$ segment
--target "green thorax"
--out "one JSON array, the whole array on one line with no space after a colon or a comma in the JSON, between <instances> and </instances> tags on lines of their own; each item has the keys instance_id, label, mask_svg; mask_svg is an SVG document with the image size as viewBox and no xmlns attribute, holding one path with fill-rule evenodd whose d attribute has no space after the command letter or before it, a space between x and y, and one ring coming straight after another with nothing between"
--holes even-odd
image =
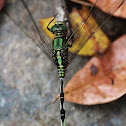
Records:
<instances>
[{"instance_id":1,"label":"green thorax","mask_svg":"<svg viewBox=\"0 0 126 126\"><path fill-rule=\"evenodd\" d=\"M66 43L66 37L67 29L66 25L62 22L55 22L55 23L51 28L50 30L55 36L53 44L53 49L56 50L62 50Z\"/></svg>"}]
</instances>

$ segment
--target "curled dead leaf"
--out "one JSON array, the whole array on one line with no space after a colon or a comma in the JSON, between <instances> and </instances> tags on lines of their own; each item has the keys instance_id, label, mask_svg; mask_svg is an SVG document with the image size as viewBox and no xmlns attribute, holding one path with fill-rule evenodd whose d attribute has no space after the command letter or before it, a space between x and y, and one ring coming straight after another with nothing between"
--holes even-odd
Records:
<instances>
[{"instance_id":1,"label":"curled dead leaf","mask_svg":"<svg viewBox=\"0 0 126 126\"><path fill-rule=\"evenodd\" d=\"M124 35L113 43L108 51L101 59L97 57L93 57L79 72L75 74L73 78L69 81L64 90L65 94L65 100L68 101L76 103L85 105L89 105L100 104L110 102L117 99L126 93L126 47L126 35ZM105 69L109 75L114 79L114 83L112 85L112 82L110 78L105 73Z\"/></svg>"}]
</instances>

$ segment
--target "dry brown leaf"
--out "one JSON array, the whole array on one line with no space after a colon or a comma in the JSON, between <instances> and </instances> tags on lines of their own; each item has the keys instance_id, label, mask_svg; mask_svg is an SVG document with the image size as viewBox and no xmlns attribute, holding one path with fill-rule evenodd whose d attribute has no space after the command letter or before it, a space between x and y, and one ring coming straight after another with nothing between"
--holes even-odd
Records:
<instances>
[{"instance_id":1,"label":"dry brown leaf","mask_svg":"<svg viewBox=\"0 0 126 126\"><path fill-rule=\"evenodd\" d=\"M126 35L124 35L113 43L108 51L101 59L97 57L93 57L79 72L75 74L73 78L69 81L64 90L65 94L65 100L68 101L80 104L86 105L90 105L106 103L111 101L115 100L120 97L126 93ZM114 80L114 84L112 84L111 79L107 76L109 75L105 75L105 69Z\"/></svg>"},{"instance_id":2,"label":"dry brown leaf","mask_svg":"<svg viewBox=\"0 0 126 126\"><path fill-rule=\"evenodd\" d=\"M115 5L120 5L118 4L122 2L122 0L100 0L101 3L97 3L99 4L95 5L103 11L110 14L110 11L111 13L113 8L114 10L114 7L118 7ZM124 2L122 6L114 13L114 16L125 18L126 18L126 0L124 0ZM94 4L96 1L97 0L88 0ZM106 11L106 10L108 7L109 9Z\"/></svg>"}]
</instances>

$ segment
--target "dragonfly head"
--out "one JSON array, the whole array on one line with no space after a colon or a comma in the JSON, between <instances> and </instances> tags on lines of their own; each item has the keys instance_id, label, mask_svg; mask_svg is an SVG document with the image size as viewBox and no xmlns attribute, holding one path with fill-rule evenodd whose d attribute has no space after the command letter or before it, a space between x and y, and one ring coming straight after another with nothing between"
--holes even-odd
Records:
<instances>
[{"instance_id":1,"label":"dragonfly head","mask_svg":"<svg viewBox=\"0 0 126 126\"><path fill-rule=\"evenodd\" d=\"M67 27L63 22L59 21L55 22L55 24L51 27L51 31L53 34L59 32L66 33L67 31Z\"/></svg>"}]
</instances>

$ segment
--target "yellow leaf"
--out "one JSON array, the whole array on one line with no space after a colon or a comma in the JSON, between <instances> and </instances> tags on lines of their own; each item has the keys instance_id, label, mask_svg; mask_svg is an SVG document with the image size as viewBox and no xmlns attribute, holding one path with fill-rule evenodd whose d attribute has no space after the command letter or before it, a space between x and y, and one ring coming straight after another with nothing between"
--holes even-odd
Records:
<instances>
[{"instance_id":1,"label":"yellow leaf","mask_svg":"<svg viewBox=\"0 0 126 126\"><path fill-rule=\"evenodd\" d=\"M96 54L97 51L104 52L108 47L110 43L110 40L108 38L101 29L98 29L98 30L93 36L79 52L78 54L81 55L91 56ZM75 9L73 9L72 13L70 15L70 20L72 24L72 26L74 29L75 30L77 26L79 26L83 20L87 15L89 12L89 10L84 6L79 12ZM83 31L81 31L81 33L78 40L77 40L78 42L76 43L82 42L79 40L82 40L83 36L85 33L86 32L87 32L89 36L91 33L91 29L95 27L99 25L97 23L91 14L90 17L90 18L84 26ZM73 54L76 51L77 47L75 45L75 48L70 49ZM79 45L78 43L77 45Z\"/></svg>"}]
</instances>

